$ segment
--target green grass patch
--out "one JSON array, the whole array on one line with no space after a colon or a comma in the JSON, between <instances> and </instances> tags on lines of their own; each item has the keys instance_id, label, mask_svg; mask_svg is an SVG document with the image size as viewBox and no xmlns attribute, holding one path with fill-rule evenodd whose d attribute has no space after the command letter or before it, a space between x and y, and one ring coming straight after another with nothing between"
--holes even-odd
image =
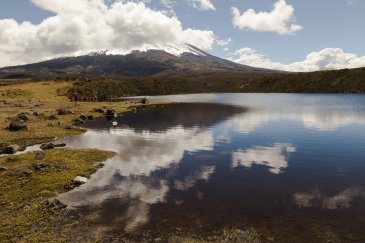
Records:
<instances>
[{"instance_id":1,"label":"green grass patch","mask_svg":"<svg viewBox=\"0 0 365 243\"><path fill-rule=\"evenodd\" d=\"M62 213L52 210L46 203L48 199L66 191L67 185L77 176L83 176L88 177L97 170L99 163L115 155L115 153L111 152L87 149L78 150L62 149L48 150L44 159L40 160L35 159L35 153L29 153L13 156L0 157L0 223L0 242L63 242L68 241L71 234L64 233L71 231L78 221L67 221ZM37 165L41 165L44 170L36 170Z\"/></svg>"}]
</instances>

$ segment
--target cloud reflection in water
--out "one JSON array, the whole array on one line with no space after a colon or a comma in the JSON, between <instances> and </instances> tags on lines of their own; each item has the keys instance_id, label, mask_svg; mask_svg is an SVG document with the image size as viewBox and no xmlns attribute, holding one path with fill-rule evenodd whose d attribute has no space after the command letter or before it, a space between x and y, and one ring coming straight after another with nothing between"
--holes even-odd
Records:
<instances>
[{"instance_id":1,"label":"cloud reflection in water","mask_svg":"<svg viewBox=\"0 0 365 243\"><path fill-rule=\"evenodd\" d=\"M232 163L231 165L234 169L240 165L250 168L253 164L261 165L269 166L269 171L274 174L280 174L288 165L289 157L290 153L296 152L296 148L290 144L277 143L272 146L268 147L259 147L259 146L244 150L239 150L232 153Z\"/></svg>"}]
</instances>

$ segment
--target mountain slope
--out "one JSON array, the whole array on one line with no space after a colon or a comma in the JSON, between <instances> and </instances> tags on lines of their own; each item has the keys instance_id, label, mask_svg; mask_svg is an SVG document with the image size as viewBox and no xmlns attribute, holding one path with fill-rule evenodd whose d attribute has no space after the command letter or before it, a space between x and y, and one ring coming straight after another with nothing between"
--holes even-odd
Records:
<instances>
[{"instance_id":1,"label":"mountain slope","mask_svg":"<svg viewBox=\"0 0 365 243\"><path fill-rule=\"evenodd\" d=\"M265 74L277 72L269 70L246 66L213 56L191 45L166 45L143 51L135 51L125 54L114 51L104 51L91 53L87 55L76 56L60 58L32 64L4 68L0 69L0 77L5 78L11 78L32 76L41 77L53 75L79 75L102 76L134 76L138 77L145 76L181 76L185 77L218 74L234 75L241 74Z\"/></svg>"}]
</instances>

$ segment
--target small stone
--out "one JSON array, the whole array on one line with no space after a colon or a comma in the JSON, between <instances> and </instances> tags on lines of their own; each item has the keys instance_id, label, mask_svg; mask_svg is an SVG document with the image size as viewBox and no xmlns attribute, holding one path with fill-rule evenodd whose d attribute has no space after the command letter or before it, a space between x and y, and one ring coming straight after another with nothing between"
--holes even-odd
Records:
<instances>
[{"instance_id":1,"label":"small stone","mask_svg":"<svg viewBox=\"0 0 365 243\"><path fill-rule=\"evenodd\" d=\"M58 144L54 144L54 147L64 147L67 145L64 143L60 143Z\"/></svg>"},{"instance_id":2,"label":"small stone","mask_svg":"<svg viewBox=\"0 0 365 243\"><path fill-rule=\"evenodd\" d=\"M86 120L84 120L80 118L75 118L77 119L73 119L75 120L73 121L75 125L80 125L86 122L84 121Z\"/></svg>"},{"instance_id":3,"label":"small stone","mask_svg":"<svg viewBox=\"0 0 365 243\"><path fill-rule=\"evenodd\" d=\"M85 184L85 183L89 180L85 177L78 176L73 180L74 184L79 185Z\"/></svg>"},{"instance_id":4,"label":"small stone","mask_svg":"<svg viewBox=\"0 0 365 243\"><path fill-rule=\"evenodd\" d=\"M31 177L32 176L32 172L27 170L28 171L24 171L23 174L27 177Z\"/></svg>"},{"instance_id":5,"label":"small stone","mask_svg":"<svg viewBox=\"0 0 365 243\"><path fill-rule=\"evenodd\" d=\"M55 115L51 115L47 118L50 120L58 120L58 119Z\"/></svg>"},{"instance_id":6,"label":"small stone","mask_svg":"<svg viewBox=\"0 0 365 243\"><path fill-rule=\"evenodd\" d=\"M38 164L34 166L34 169L39 172L43 172L47 166L48 165L42 164Z\"/></svg>"},{"instance_id":7,"label":"small stone","mask_svg":"<svg viewBox=\"0 0 365 243\"><path fill-rule=\"evenodd\" d=\"M88 120L87 119L87 116L83 114L82 115L81 114L79 118L84 121Z\"/></svg>"},{"instance_id":8,"label":"small stone","mask_svg":"<svg viewBox=\"0 0 365 243\"><path fill-rule=\"evenodd\" d=\"M43 116L44 114L40 112L35 111L34 113L33 111L33 115L36 116Z\"/></svg>"},{"instance_id":9,"label":"small stone","mask_svg":"<svg viewBox=\"0 0 365 243\"><path fill-rule=\"evenodd\" d=\"M57 209L62 209L67 207L67 205L63 204L59 199L55 198L50 198L52 199L48 199L47 202L48 205Z\"/></svg>"},{"instance_id":10,"label":"small stone","mask_svg":"<svg viewBox=\"0 0 365 243\"><path fill-rule=\"evenodd\" d=\"M74 112L73 112L68 108L60 107L62 108L57 109L57 114L60 115L67 115L74 114Z\"/></svg>"},{"instance_id":11,"label":"small stone","mask_svg":"<svg viewBox=\"0 0 365 243\"><path fill-rule=\"evenodd\" d=\"M32 118L31 117L29 113L21 113L17 115L18 118L24 121L28 121Z\"/></svg>"},{"instance_id":12,"label":"small stone","mask_svg":"<svg viewBox=\"0 0 365 243\"><path fill-rule=\"evenodd\" d=\"M100 108L94 108L93 111L97 113L104 113L104 110Z\"/></svg>"}]
</instances>

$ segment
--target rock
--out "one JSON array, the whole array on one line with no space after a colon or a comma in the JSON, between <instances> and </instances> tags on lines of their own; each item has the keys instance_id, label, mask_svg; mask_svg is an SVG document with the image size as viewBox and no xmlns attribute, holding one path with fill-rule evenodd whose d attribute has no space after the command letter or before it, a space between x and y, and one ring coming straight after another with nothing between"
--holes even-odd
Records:
<instances>
[{"instance_id":1,"label":"rock","mask_svg":"<svg viewBox=\"0 0 365 243\"><path fill-rule=\"evenodd\" d=\"M22 120L25 121L29 121L31 118L30 114L28 113L21 113L17 115L17 118Z\"/></svg>"},{"instance_id":2,"label":"rock","mask_svg":"<svg viewBox=\"0 0 365 243\"><path fill-rule=\"evenodd\" d=\"M3 172L8 170L8 168L0 166L0 172Z\"/></svg>"},{"instance_id":3,"label":"rock","mask_svg":"<svg viewBox=\"0 0 365 243\"><path fill-rule=\"evenodd\" d=\"M58 118L54 115L52 115L47 118L50 120L58 120Z\"/></svg>"},{"instance_id":4,"label":"rock","mask_svg":"<svg viewBox=\"0 0 365 243\"><path fill-rule=\"evenodd\" d=\"M88 120L87 119L87 116L84 114L82 114L82 116L81 114L79 118L84 121Z\"/></svg>"},{"instance_id":5,"label":"rock","mask_svg":"<svg viewBox=\"0 0 365 243\"><path fill-rule=\"evenodd\" d=\"M80 185L84 184L89 180L85 177L77 176L73 181L75 185Z\"/></svg>"},{"instance_id":6,"label":"rock","mask_svg":"<svg viewBox=\"0 0 365 243\"><path fill-rule=\"evenodd\" d=\"M115 116L116 112L114 109L109 109L111 108L107 109L106 114L106 116Z\"/></svg>"},{"instance_id":7,"label":"rock","mask_svg":"<svg viewBox=\"0 0 365 243\"><path fill-rule=\"evenodd\" d=\"M67 115L74 114L74 112L73 112L68 108L67 108L62 107L58 109L57 112L58 115Z\"/></svg>"},{"instance_id":8,"label":"rock","mask_svg":"<svg viewBox=\"0 0 365 243\"><path fill-rule=\"evenodd\" d=\"M64 147L67 145L64 143L60 143L58 144L54 144L54 147Z\"/></svg>"},{"instance_id":9,"label":"rock","mask_svg":"<svg viewBox=\"0 0 365 243\"><path fill-rule=\"evenodd\" d=\"M48 143L46 144L42 144L40 147L40 149L44 150L48 150L53 149L59 147L64 147L67 145L64 143L56 144L52 143Z\"/></svg>"},{"instance_id":10,"label":"rock","mask_svg":"<svg viewBox=\"0 0 365 243\"><path fill-rule=\"evenodd\" d=\"M63 204L59 199L55 198L50 198L52 199L48 199L47 202L48 205L56 209L63 209L67 207L67 205Z\"/></svg>"},{"instance_id":11,"label":"rock","mask_svg":"<svg viewBox=\"0 0 365 243\"><path fill-rule=\"evenodd\" d=\"M104 113L104 110L100 108L95 108L94 107L93 112L100 113Z\"/></svg>"},{"instance_id":12,"label":"rock","mask_svg":"<svg viewBox=\"0 0 365 243\"><path fill-rule=\"evenodd\" d=\"M94 116L92 115L88 115L87 118L89 120L93 120L94 118Z\"/></svg>"},{"instance_id":13,"label":"rock","mask_svg":"<svg viewBox=\"0 0 365 243\"><path fill-rule=\"evenodd\" d=\"M86 122L84 121L86 120L84 120L80 118L75 118L77 119L73 119L75 120L73 121L75 125L80 125Z\"/></svg>"},{"instance_id":14,"label":"rock","mask_svg":"<svg viewBox=\"0 0 365 243\"><path fill-rule=\"evenodd\" d=\"M40 150L41 151L36 151L35 159L38 160L43 160L44 159L46 155L44 151Z\"/></svg>"},{"instance_id":15,"label":"rock","mask_svg":"<svg viewBox=\"0 0 365 243\"><path fill-rule=\"evenodd\" d=\"M28 171L24 171L23 174L27 177L31 177L32 175L32 171L26 170Z\"/></svg>"},{"instance_id":16,"label":"rock","mask_svg":"<svg viewBox=\"0 0 365 243\"><path fill-rule=\"evenodd\" d=\"M38 164L34 166L34 169L39 172L43 172L47 166L48 165L42 164Z\"/></svg>"},{"instance_id":17,"label":"rock","mask_svg":"<svg viewBox=\"0 0 365 243\"><path fill-rule=\"evenodd\" d=\"M4 153L7 154L14 154L18 152L19 148L19 146L17 145L9 145L11 146L7 146L4 150Z\"/></svg>"},{"instance_id":18,"label":"rock","mask_svg":"<svg viewBox=\"0 0 365 243\"><path fill-rule=\"evenodd\" d=\"M143 104L147 104L148 103L148 99L146 98L142 98L140 102Z\"/></svg>"},{"instance_id":19,"label":"rock","mask_svg":"<svg viewBox=\"0 0 365 243\"><path fill-rule=\"evenodd\" d=\"M33 115L38 117L39 116L44 116L44 114L40 112L35 111L34 113L33 111Z\"/></svg>"},{"instance_id":20,"label":"rock","mask_svg":"<svg viewBox=\"0 0 365 243\"><path fill-rule=\"evenodd\" d=\"M12 121L9 126L9 130L12 131L16 131L27 130L28 128L26 123L22 120L15 120L17 121Z\"/></svg>"},{"instance_id":21,"label":"rock","mask_svg":"<svg viewBox=\"0 0 365 243\"><path fill-rule=\"evenodd\" d=\"M40 147L40 149L44 150L48 150L56 148L55 147L53 143L48 143L46 144L42 144Z\"/></svg>"}]
</instances>

